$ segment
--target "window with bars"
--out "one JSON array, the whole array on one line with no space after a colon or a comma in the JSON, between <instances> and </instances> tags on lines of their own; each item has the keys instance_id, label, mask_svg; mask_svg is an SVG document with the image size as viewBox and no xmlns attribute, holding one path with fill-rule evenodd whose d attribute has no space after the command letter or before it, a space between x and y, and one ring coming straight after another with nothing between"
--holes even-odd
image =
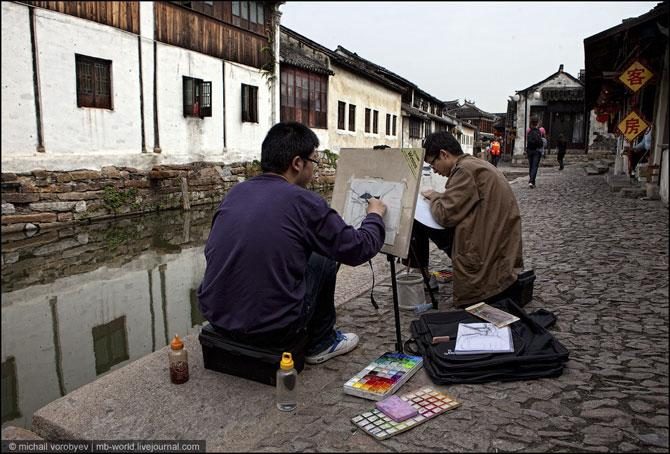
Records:
<instances>
[{"instance_id":1,"label":"window with bars","mask_svg":"<svg viewBox=\"0 0 670 454\"><path fill-rule=\"evenodd\" d=\"M327 129L327 96L328 76L316 74L292 67L282 67L281 71L280 104L281 121L296 121L313 128Z\"/></svg>"},{"instance_id":2,"label":"window with bars","mask_svg":"<svg viewBox=\"0 0 670 454\"><path fill-rule=\"evenodd\" d=\"M203 118L212 116L212 108L211 104L212 96L212 91L211 82L206 82L200 79L183 76L183 113L184 117L196 117Z\"/></svg>"},{"instance_id":3,"label":"window with bars","mask_svg":"<svg viewBox=\"0 0 670 454\"><path fill-rule=\"evenodd\" d=\"M345 129L345 121L346 107L346 103L342 102L343 101L338 101L338 129L343 130Z\"/></svg>"},{"instance_id":4,"label":"window with bars","mask_svg":"<svg viewBox=\"0 0 670 454\"><path fill-rule=\"evenodd\" d=\"M112 63L110 60L106 60L75 54L76 70L77 107L88 107L112 109L111 67Z\"/></svg>"},{"instance_id":5,"label":"window with bars","mask_svg":"<svg viewBox=\"0 0 670 454\"><path fill-rule=\"evenodd\" d=\"M351 104L349 106L349 117L348 121L349 131L355 131L356 106Z\"/></svg>"},{"instance_id":6,"label":"window with bars","mask_svg":"<svg viewBox=\"0 0 670 454\"><path fill-rule=\"evenodd\" d=\"M421 120L414 118L410 118L409 127L409 137L412 138L421 138L421 130L422 124Z\"/></svg>"},{"instance_id":7,"label":"window with bars","mask_svg":"<svg viewBox=\"0 0 670 454\"><path fill-rule=\"evenodd\" d=\"M371 109L367 108L365 110L365 127L364 131L367 133L371 132L370 131L371 113Z\"/></svg>"},{"instance_id":8,"label":"window with bars","mask_svg":"<svg viewBox=\"0 0 670 454\"><path fill-rule=\"evenodd\" d=\"M242 98L242 122L253 122L258 123L258 87L244 84L241 84L242 90L241 89Z\"/></svg>"},{"instance_id":9,"label":"window with bars","mask_svg":"<svg viewBox=\"0 0 670 454\"><path fill-rule=\"evenodd\" d=\"M393 115L392 126L392 135L395 136L397 135L397 131L396 127L397 121L397 116L395 115Z\"/></svg>"},{"instance_id":10,"label":"window with bars","mask_svg":"<svg viewBox=\"0 0 670 454\"><path fill-rule=\"evenodd\" d=\"M386 135L389 136L391 135L391 114L386 114Z\"/></svg>"},{"instance_id":11,"label":"window with bars","mask_svg":"<svg viewBox=\"0 0 670 454\"><path fill-rule=\"evenodd\" d=\"M373 133L376 134L378 133L378 122L379 112L375 110L373 112Z\"/></svg>"}]
</instances>

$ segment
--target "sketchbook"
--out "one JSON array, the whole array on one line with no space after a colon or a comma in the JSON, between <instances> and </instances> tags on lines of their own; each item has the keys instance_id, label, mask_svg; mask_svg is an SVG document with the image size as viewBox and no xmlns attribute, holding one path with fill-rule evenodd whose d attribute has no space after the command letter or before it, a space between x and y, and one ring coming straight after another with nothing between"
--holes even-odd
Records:
<instances>
[{"instance_id":1,"label":"sketchbook","mask_svg":"<svg viewBox=\"0 0 670 454\"><path fill-rule=\"evenodd\" d=\"M491 323L459 323L456 342L454 350L455 354L505 353L514 351L514 347L510 327L499 328Z\"/></svg>"}]
</instances>

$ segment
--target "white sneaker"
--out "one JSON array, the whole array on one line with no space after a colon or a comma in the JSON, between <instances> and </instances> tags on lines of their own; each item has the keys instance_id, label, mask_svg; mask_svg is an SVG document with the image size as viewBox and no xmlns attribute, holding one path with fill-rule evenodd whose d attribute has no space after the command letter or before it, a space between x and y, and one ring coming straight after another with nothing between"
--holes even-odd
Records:
<instances>
[{"instance_id":1,"label":"white sneaker","mask_svg":"<svg viewBox=\"0 0 670 454\"><path fill-rule=\"evenodd\" d=\"M309 364L320 364L332 358L352 351L358 345L359 337L353 333L341 333L340 331L336 331L336 339L332 345L323 351L315 355L307 356L305 357L305 361Z\"/></svg>"}]
</instances>

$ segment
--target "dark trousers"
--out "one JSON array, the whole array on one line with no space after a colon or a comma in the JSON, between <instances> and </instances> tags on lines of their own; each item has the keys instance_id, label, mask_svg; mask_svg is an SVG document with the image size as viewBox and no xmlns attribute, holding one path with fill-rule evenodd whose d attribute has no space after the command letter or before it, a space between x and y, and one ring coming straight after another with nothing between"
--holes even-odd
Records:
<instances>
[{"instance_id":1,"label":"dark trousers","mask_svg":"<svg viewBox=\"0 0 670 454\"><path fill-rule=\"evenodd\" d=\"M491 162L496 168L500 159L500 155L492 155L491 160Z\"/></svg>"},{"instance_id":2,"label":"dark trousers","mask_svg":"<svg viewBox=\"0 0 670 454\"><path fill-rule=\"evenodd\" d=\"M540 161L542 154L540 150L527 150L527 155L529 166L529 183L535 184Z\"/></svg>"},{"instance_id":3,"label":"dark trousers","mask_svg":"<svg viewBox=\"0 0 670 454\"><path fill-rule=\"evenodd\" d=\"M417 268L423 268L429 266L429 240L433 241L439 249L443 250L450 258L453 239L453 229L449 228L442 230L430 228L419 222L414 219L413 224L408 259L402 261L402 263L410 267Z\"/></svg>"},{"instance_id":4,"label":"dark trousers","mask_svg":"<svg viewBox=\"0 0 670 454\"><path fill-rule=\"evenodd\" d=\"M564 152L560 152L559 150L557 157L557 158L559 165L559 170L563 170L564 168L564 158L566 153Z\"/></svg>"},{"instance_id":5,"label":"dark trousers","mask_svg":"<svg viewBox=\"0 0 670 454\"><path fill-rule=\"evenodd\" d=\"M319 353L332 345L336 337L334 328L336 320L336 314L334 300L336 281L336 275L340 265L333 260L313 252L309 259L305 276L306 290L300 318L285 328L260 334L244 335L229 332L215 327L215 329L223 335L237 342L262 348L275 348L289 346L293 344L297 338L307 335L307 343L306 354L310 355Z\"/></svg>"}]
</instances>

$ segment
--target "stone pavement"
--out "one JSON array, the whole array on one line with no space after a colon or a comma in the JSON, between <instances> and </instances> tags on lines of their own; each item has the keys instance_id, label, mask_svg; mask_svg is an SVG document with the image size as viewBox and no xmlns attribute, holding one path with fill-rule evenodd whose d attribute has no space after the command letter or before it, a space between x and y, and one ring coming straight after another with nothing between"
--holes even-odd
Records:
<instances>
[{"instance_id":1,"label":"stone pavement","mask_svg":"<svg viewBox=\"0 0 670 454\"><path fill-rule=\"evenodd\" d=\"M589 452L623 451L668 452L668 209L658 201L623 198L609 191L603 176L587 176L580 166L568 166L562 173L554 168L540 168L536 189L528 189L525 176L510 182L520 203L523 220L524 258L537 274L533 300L526 308L531 311L541 307L556 313L558 321L551 331L570 351L570 359L562 376L554 379L435 387L462 402L461 407L380 443L358 430L349 421L353 416L374 406L374 402L342 394L342 384L382 352L394 349L395 338L388 268L385 256L375 258L377 284L374 291L381 308L376 312L369 300L370 267L340 270L338 326L362 336L358 349L319 366L307 366L300 376L300 399L297 411L285 414L274 409L274 388L203 369L198 341L191 335L185 341L191 355L191 381L179 386L169 384L165 348L109 374L36 411L32 429L44 438L129 439L207 439L207 451L346 451L369 452L396 451L419 452L552 451ZM401 389L401 393L432 384L422 369ZM452 310L450 284L443 284L438 295L441 310ZM431 269L450 268L448 257L433 248ZM401 311L404 340L414 314Z\"/></svg>"}]
</instances>

